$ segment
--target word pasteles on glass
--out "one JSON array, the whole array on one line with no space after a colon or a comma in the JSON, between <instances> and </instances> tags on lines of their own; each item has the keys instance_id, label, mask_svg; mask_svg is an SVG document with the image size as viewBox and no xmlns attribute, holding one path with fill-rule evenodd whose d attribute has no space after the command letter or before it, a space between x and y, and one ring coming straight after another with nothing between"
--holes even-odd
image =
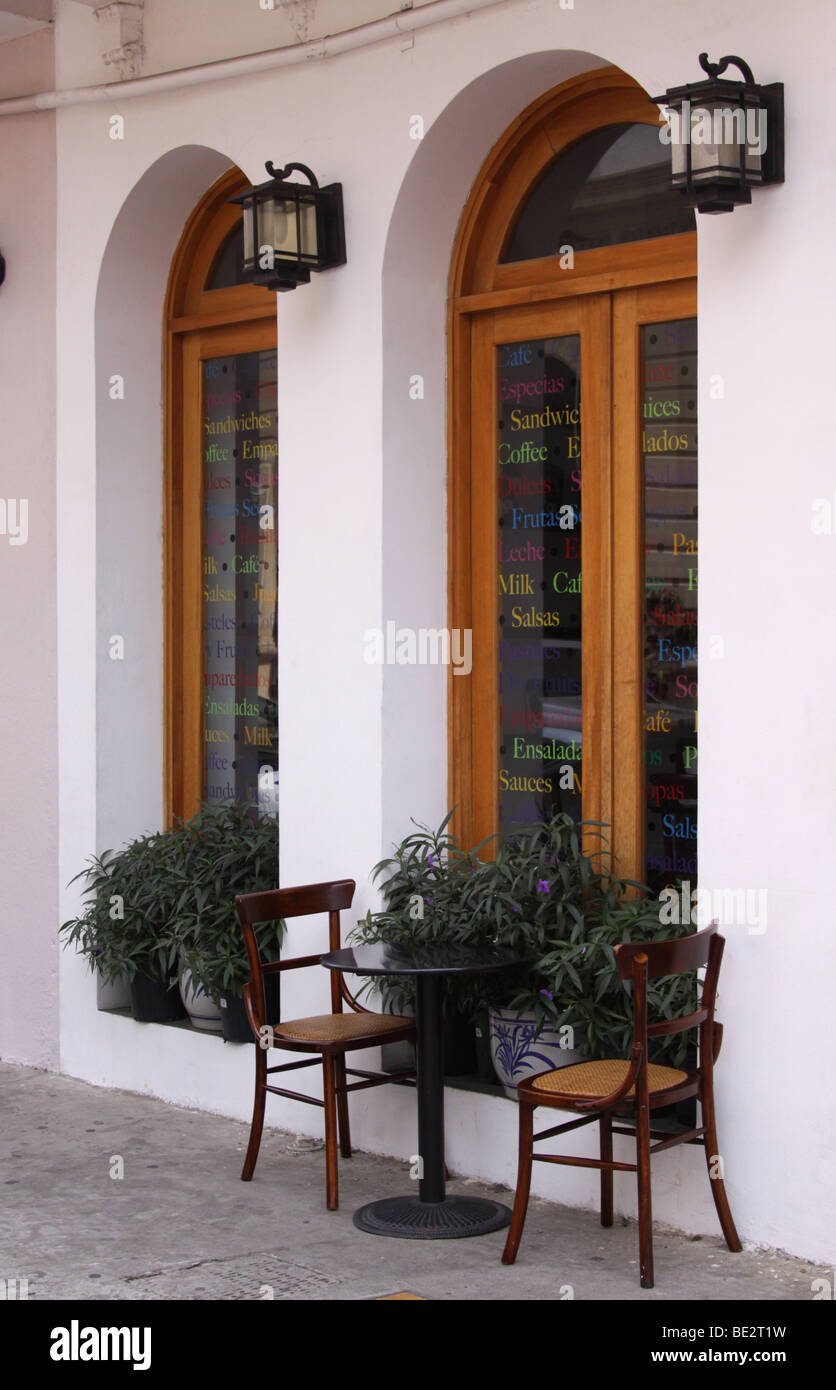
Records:
<instances>
[{"instance_id":1,"label":"word pasteles on glass","mask_svg":"<svg viewBox=\"0 0 836 1390\"><path fill-rule=\"evenodd\" d=\"M497 350L498 412L497 416L499 691L499 826L503 839L562 810L580 820L582 781L581 670L581 421L579 338L575 335L502 345Z\"/></svg>"},{"instance_id":2,"label":"word pasteles on glass","mask_svg":"<svg viewBox=\"0 0 836 1390\"><path fill-rule=\"evenodd\" d=\"M641 442L644 475L645 575L644 671L645 679L645 769L646 825L644 878L656 894L674 877L696 878L697 790L697 442L696 422L697 346L696 319L648 325L641 330Z\"/></svg>"},{"instance_id":3,"label":"word pasteles on glass","mask_svg":"<svg viewBox=\"0 0 836 1390\"><path fill-rule=\"evenodd\" d=\"M276 352L264 351L211 359L203 363L203 584L204 798L211 802L239 801L255 806L261 815L277 816L277 479Z\"/></svg>"}]
</instances>

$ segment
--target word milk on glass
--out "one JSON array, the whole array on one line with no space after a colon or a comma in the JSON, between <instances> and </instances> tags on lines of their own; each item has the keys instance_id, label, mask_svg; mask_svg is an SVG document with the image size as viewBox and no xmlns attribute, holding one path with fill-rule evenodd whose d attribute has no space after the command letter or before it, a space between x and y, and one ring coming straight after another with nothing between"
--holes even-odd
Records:
<instances>
[{"instance_id":1,"label":"word milk on glass","mask_svg":"<svg viewBox=\"0 0 836 1390\"><path fill-rule=\"evenodd\" d=\"M645 544L645 765L646 821L644 878L655 894L677 877L696 882L697 784L697 332L696 318L648 325L641 330L642 430Z\"/></svg>"},{"instance_id":2,"label":"word milk on glass","mask_svg":"<svg viewBox=\"0 0 836 1390\"><path fill-rule=\"evenodd\" d=\"M502 345L497 348L498 411L497 456L499 500L498 583L499 759L499 830L504 840L561 811L581 818L581 524L580 341L577 335Z\"/></svg>"},{"instance_id":3,"label":"word milk on glass","mask_svg":"<svg viewBox=\"0 0 836 1390\"><path fill-rule=\"evenodd\" d=\"M203 579L204 799L216 804L233 800L253 806L263 816L278 815L277 730L277 384L275 351L260 351L206 360L203 365Z\"/></svg>"}]
</instances>

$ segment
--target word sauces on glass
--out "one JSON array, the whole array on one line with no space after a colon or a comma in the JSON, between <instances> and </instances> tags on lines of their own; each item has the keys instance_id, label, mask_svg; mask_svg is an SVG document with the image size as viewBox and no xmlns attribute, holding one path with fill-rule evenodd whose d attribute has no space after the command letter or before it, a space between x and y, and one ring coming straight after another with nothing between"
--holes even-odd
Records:
<instances>
[{"instance_id":1,"label":"word sauces on glass","mask_svg":"<svg viewBox=\"0 0 836 1390\"><path fill-rule=\"evenodd\" d=\"M203 364L203 565L204 799L216 804L233 800L252 805L263 816L278 815L277 754L277 402L276 351L263 351L210 359Z\"/></svg>"},{"instance_id":2,"label":"word sauces on glass","mask_svg":"<svg viewBox=\"0 0 836 1390\"><path fill-rule=\"evenodd\" d=\"M641 330L642 412L641 422L645 509L645 781L646 795L645 880L656 893L674 877L696 878L697 794L697 321L693 319L648 325Z\"/></svg>"},{"instance_id":3,"label":"word sauces on glass","mask_svg":"<svg viewBox=\"0 0 836 1390\"><path fill-rule=\"evenodd\" d=\"M499 346L497 372L499 402L497 444L499 507L498 511L499 819L500 832L504 839L563 810L580 820L582 780L581 660L581 434L579 337L575 335Z\"/></svg>"}]
</instances>

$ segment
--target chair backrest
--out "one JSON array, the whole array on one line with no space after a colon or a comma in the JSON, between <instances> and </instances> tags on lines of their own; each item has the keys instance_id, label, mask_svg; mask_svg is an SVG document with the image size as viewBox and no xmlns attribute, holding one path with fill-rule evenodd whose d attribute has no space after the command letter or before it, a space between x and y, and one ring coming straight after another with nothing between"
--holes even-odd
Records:
<instances>
[{"instance_id":1,"label":"chair backrest","mask_svg":"<svg viewBox=\"0 0 836 1390\"><path fill-rule=\"evenodd\" d=\"M237 895L235 899L236 910L243 934L251 973L251 982L243 988L251 1023L256 1033L267 1023L274 1024L280 1020L280 1006L269 1020L266 1016L265 977L286 970L320 964L321 953L279 960L265 964L261 960L254 929L258 923L325 913L329 914L329 951L340 949L340 911L351 906L356 885L354 881L346 879L256 893ZM329 972L330 978L332 1012L340 1012L342 1004L340 981L337 972Z\"/></svg>"},{"instance_id":2,"label":"chair backrest","mask_svg":"<svg viewBox=\"0 0 836 1390\"><path fill-rule=\"evenodd\" d=\"M614 952L620 977L632 979L634 996L634 1046L641 1043L646 1063L648 1038L666 1036L700 1027L699 1068L710 1067L718 1051L722 1029L714 1020L717 985L725 941L718 933L718 921L713 921L706 929L690 935L658 942L626 943L615 947ZM698 970L707 967L699 1006L697 1010L677 1018L648 1023L647 1012L647 980Z\"/></svg>"}]
</instances>

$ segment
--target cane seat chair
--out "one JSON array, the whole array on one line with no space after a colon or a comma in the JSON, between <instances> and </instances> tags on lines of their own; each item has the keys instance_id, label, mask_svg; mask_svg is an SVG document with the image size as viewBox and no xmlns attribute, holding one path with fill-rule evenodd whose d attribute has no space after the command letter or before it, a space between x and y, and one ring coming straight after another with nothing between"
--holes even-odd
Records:
<instances>
[{"instance_id":1,"label":"cane seat chair","mask_svg":"<svg viewBox=\"0 0 836 1390\"><path fill-rule=\"evenodd\" d=\"M414 1072L386 1073L346 1068L347 1052L377 1046L383 1043L415 1039L414 1019L369 1011L359 1004L347 988L342 972L329 972L331 1008L329 1013L289 1020L268 1016L265 980L284 971L320 965L321 953L262 963L253 926L262 922L329 913L329 952L340 948L340 911L351 906L356 884L350 879L317 884L235 896L235 904L246 947L252 979L244 987L245 1008L255 1040L255 1096L249 1144L241 1176L245 1182L252 1179L259 1151L268 1092L324 1108L326 1160L326 1200L329 1211L339 1208L337 1140L343 1158L352 1157L347 1093L390 1082L404 1083L414 1079ZM269 1075L322 1064L324 1099L268 1084ZM272 1048L292 1052L317 1054L309 1059L267 1067L267 1052ZM343 1002L348 1003L350 1012L343 1012ZM362 1078L349 1084L348 1076Z\"/></svg>"},{"instance_id":2,"label":"cane seat chair","mask_svg":"<svg viewBox=\"0 0 836 1390\"><path fill-rule=\"evenodd\" d=\"M620 978L632 980L634 1008L633 1046L630 1058L582 1062L529 1077L519 1085L519 1163L514 1209L502 1260L507 1265L515 1260L525 1220L533 1160L600 1169L601 1224L607 1228L613 1223L613 1172L629 1171L637 1174L640 1282L643 1289L654 1287L650 1165L651 1155L684 1143L703 1145L713 1198L727 1247L736 1253L742 1249L726 1196L716 1126L713 1073L724 1031L714 1016L718 976L725 942L714 921L707 929L686 937L653 943L631 943L614 947ZM681 1017L648 1024L647 980L693 971L707 966L698 1010ZM690 1071L649 1062L648 1040L684 1031L699 1027L697 1066ZM533 1152L535 1143L597 1121L600 1129L600 1159ZM675 1135L650 1127L650 1112L694 1096L700 1101L702 1124ZM579 1112L581 1117L534 1134L533 1111L540 1106ZM630 1135L636 1142L636 1163L613 1162L613 1133ZM615 1126L612 1119L619 1115L633 1117L636 1129Z\"/></svg>"}]
</instances>

